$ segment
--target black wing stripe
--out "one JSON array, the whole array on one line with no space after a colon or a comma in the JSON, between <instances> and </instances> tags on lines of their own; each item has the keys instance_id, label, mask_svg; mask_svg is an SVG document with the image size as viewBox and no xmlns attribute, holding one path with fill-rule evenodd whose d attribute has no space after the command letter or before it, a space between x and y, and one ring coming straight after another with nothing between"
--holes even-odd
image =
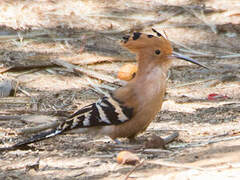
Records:
<instances>
[{"instance_id":1,"label":"black wing stripe","mask_svg":"<svg viewBox=\"0 0 240 180\"><path fill-rule=\"evenodd\" d=\"M100 116L100 112L99 112L97 107L95 103L93 106L93 107L90 118L90 125L88 126L97 126L104 125L104 124L103 120L102 122Z\"/></svg>"},{"instance_id":2,"label":"black wing stripe","mask_svg":"<svg viewBox=\"0 0 240 180\"><path fill-rule=\"evenodd\" d=\"M92 107L94 104L90 104L90 105L85 106L73 114L69 117L70 119L77 116L87 112L91 111Z\"/></svg>"},{"instance_id":3,"label":"black wing stripe","mask_svg":"<svg viewBox=\"0 0 240 180\"><path fill-rule=\"evenodd\" d=\"M129 108L124 106L120 106L123 112L128 118L129 119L131 119L133 116L133 108Z\"/></svg>"},{"instance_id":4,"label":"black wing stripe","mask_svg":"<svg viewBox=\"0 0 240 180\"><path fill-rule=\"evenodd\" d=\"M105 98L104 100L103 98L102 104L103 104L102 108L107 117L111 123L112 124L119 124L120 121L118 119L118 113L116 112L116 108Z\"/></svg>"},{"instance_id":5,"label":"black wing stripe","mask_svg":"<svg viewBox=\"0 0 240 180\"><path fill-rule=\"evenodd\" d=\"M112 99L118 103L122 111L127 117L129 119L131 119L133 116L133 114L134 110L133 112L134 109L123 105L123 102L122 102L116 98L115 98L113 94L111 93L110 95Z\"/></svg>"},{"instance_id":6,"label":"black wing stripe","mask_svg":"<svg viewBox=\"0 0 240 180\"><path fill-rule=\"evenodd\" d=\"M104 97L95 103L89 105L84 107L72 115L71 118L62 123L57 130L58 131L65 131L77 128L81 128L97 126L114 125L120 124L125 122L132 118L133 114L133 109L125 106L119 101L111 95L110 97Z\"/></svg>"},{"instance_id":7,"label":"black wing stripe","mask_svg":"<svg viewBox=\"0 0 240 180\"><path fill-rule=\"evenodd\" d=\"M133 109L122 105L122 103L114 98L115 97L109 96L111 97L104 97L95 103L92 104L88 106L86 106L72 115L72 119L69 119L67 123L62 125L61 129L67 130L71 129L89 127L96 126L115 125L120 124L128 120L132 117L133 111Z\"/></svg>"}]
</instances>

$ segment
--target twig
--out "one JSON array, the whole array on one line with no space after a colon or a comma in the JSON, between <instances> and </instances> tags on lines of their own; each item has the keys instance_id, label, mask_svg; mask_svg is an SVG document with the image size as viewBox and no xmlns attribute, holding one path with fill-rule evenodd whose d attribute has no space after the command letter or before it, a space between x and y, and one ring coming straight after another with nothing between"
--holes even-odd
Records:
<instances>
[{"instance_id":1,"label":"twig","mask_svg":"<svg viewBox=\"0 0 240 180\"><path fill-rule=\"evenodd\" d=\"M3 115L5 116L0 116L0 121L4 121L8 120L6 121L13 120L22 120L22 118L23 117L19 116L14 115L16 116L12 115Z\"/></svg>"},{"instance_id":2,"label":"twig","mask_svg":"<svg viewBox=\"0 0 240 180\"><path fill-rule=\"evenodd\" d=\"M70 114L74 112L70 111L63 111L65 110L59 111L40 111L23 109L24 110L10 110L2 112L2 114L13 114L11 113L20 114L35 114L46 115L61 116L66 117Z\"/></svg>"},{"instance_id":3,"label":"twig","mask_svg":"<svg viewBox=\"0 0 240 180\"><path fill-rule=\"evenodd\" d=\"M240 132L240 128L239 130L235 129L230 129L229 132L226 132L221 134L210 136L206 136L198 138L201 139L212 139L221 137L228 136L232 134L239 134Z\"/></svg>"},{"instance_id":4,"label":"twig","mask_svg":"<svg viewBox=\"0 0 240 180\"><path fill-rule=\"evenodd\" d=\"M49 35L49 33L47 32L30 32L32 33L21 34L21 39L30 39L34 38L38 36L42 36ZM12 35L1 35L0 38L0 42L3 41L15 40L20 38L19 35L20 34L14 34Z\"/></svg>"},{"instance_id":5,"label":"twig","mask_svg":"<svg viewBox=\"0 0 240 180\"><path fill-rule=\"evenodd\" d=\"M102 90L97 86L99 85L94 84L93 81L91 81L88 77L87 80L89 82L90 86L92 86L94 89L93 90L100 94L104 94L102 95L109 97L109 93L106 92Z\"/></svg>"},{"instance_id":6,"label":"twig","mask_svg":"<svg viewBox=\"0 0 240 180\"><path fill-rule=\"evenodd\" d=\"M21 129L16 130L17 134L25 134L23 135L31 134L43 131L47 129L55 128L56 127L59 125L59 122L57 121L50 123L42 125L41 125L34 127L27 128Z\"/></svg>"},{"instance_id":7,"label":"twig","mask_svg":"<svg viewBox=\"0 0 240 180\"><path fill-rule=\"evenodd\" d=\"M165 144L167 144L173 141L173 140L179 136L179 132L174 132L168 136L164 138L163 139Z\"/></svg>"},{"instance_id":8,"label":"twig","mask_svg":"<svg viewBox=\"0 0 240 180\"><path fill-rule=\"evenodd\" d=\"M210 78L212 79L201 80L203 81L198 81L187 83L185 83L178 85L175 86L174 89L177 88L181 88L187 86L191 86L189 85L193 86L192 85L205 83L209 81L217 80L217 78ZM167 89L171 89L173 88L169 88Z\"/></svg>"},{"instance_id":9,"label":"twig","mask_svg":"<svg viewBox=\"0 0 240 180\"><path fill-rule=\"evenodd\" d=\"M79 73L83 73L91 77L105 81L113 84L122 85L122 81L119 80L114 78L111 76L96 72L97 71L89 70L89 69L77 66L74 65L62 60L58 60L58 59L56 60L51 60L53 63L59 66L62 66L68 69L73 72Z\"/></svg>"},{"instance_id":10,"label":"twig","mask_svg":"<svg viewBox=\"0 0 240 180\"><path fill-rule=\"evenodd\" d=\"M179 48L179 52L180 51L188 53L190 53L192 54L188 56L195 57L216 57L216 55L208 54L200 54L201 52L200 53L194 50L191 50Z\"/></svg>"},{"instance_id":11,"label":"twig","mask_svg":"<svg viewBox=\"0 0 240 180\"><path fill-rule=\"evenodd\" d=\"M229 137L221 138L213 140L203 141L191 143L182 144L178 145L169 145L169 148L183 148L198 147L205 146L210 144L226 141L228 141L240 139L240 136L232 136L234 137Z\"/></svg>"},{"instance_id":12,"label":"twig","mask_svg":"<svg viewBox=\"0 0 240 180\"><path fill-rule=\"evenodd\" d=\"M144 149L143 152L148 153L152 153L150 154L157 153L172 153L172 151L161 149L154 149L156 148L152 149L154 148L150 148L148 149Z\"/></svg>"},{"instance_id":13,"label":"twig","mask_svg":"<svg viewBox=\"0 0 240 180\"><path fill-rule=\"evenodd\" d=\"M184 9L189 12L191 13L197 18L203 22L208 26L209 26L213 33L214 32L216 35L217 33L216 25L209 23L206 19L206 17L203 10L199 11L202 13L196 13L195 10L191 9L188 9L183 7L183 9Z\"/></svg>"},{"instance_id":14,"label":"twig","mask_svg":"<svg viewBox=\"0 0 240 180\"><path fill-rule=\"evenodd\" d=\"M220 170L220 168L204 168L193 166L186 165L180 164L169 162L158 160L154 161L153 159L152 161L148 161L145 163L157 164L157 165L170 167L184 169L192 169L200 171L202 171L206 174L210 175L212 178L212 176L216 176L217 175L216 172L210 172L213 171Z\"/></svg>"},{"instance_id":15,"label":"twig","mask_svg":"<svg viewBox=\"0 0 240 180\"><path fill-rule=\"evenodd\" d=\"M149 18L145 16L146 17L132 17L124 16L126 17L121 16L111 15L112 14L107 15L106 13L106 15L96 14L90 14L85 16L90 17L104 18L119 19L123 19L128 20L132 21L130 20L137 21L141 21L139 20L143 21L141 20L150 21L157 21L153 18ZM165 18L164 19L165 21Z\"/></svg>"},{"instance_id":16,"label":"twig","mask_svg":"<svg viewBox=\"0 0 240 180\"><path fill-rule=\"evenodd\" d=\"M216 58L216 55L207 54L205 55L188 55L189 57L194 58Z\"/></svg>"},{"instance_id":17,"label":"twig","mask_svg":"<svg viewBox=\"0 0 240 180\"><path fill-rule=\"evenodd\" d=\"M187 47L187 46L175 41L173 41L175 42L171 41L172 43L182 47L190 51L187 52L194 54L201 55L213 55L205 52L202 52L194 50L189 47Z\"/></svg>"},{"instance_id":18,"label":"twig","mask_svg":"<svg viewBox=\"0 0 240 180\"><path fill-rule=\"evenodd\" d=\"M7 70L10 71L20 71L25 70L23 71L27 70L30 70L35 69L32 71L39 71L39 69L44 68L54 67L55 66L54 64L50 64L46 63L47 64L35 64L23 65L19 64L21 65L12 66ZM21 73L20 75L22 75Z\"/></svg>"},{"instance_id":19,"label":"twig","mask_svg":"<svg viewBox=\"0 0 240 180\"><path fill-rule=\"evenodd\" d=\"M5 98L0 98L1 99L0 104L29 104L31 103L31 99L28 97L3 97Z\"/></svg>"},{"instance_id":20,"label":"twig","mask_svg":"<svg viewBox=\"0 0 240 180\"><path fill-rule=\"evenodd\" d=\"M20 91L25 95L29 97L31 97L31 95L29 93L18 86L18 90Z\"/></svg>"},{"instance_id":21,"label":"twig","mask_svg":"<svg viewBox=\"0 0 240 180\"><path fill-rule=\"evenodd\" d=\"M238 79L238 77L234 75L226 75L219 77L215 78L211 78L199 81L198 81L187 83L182 84L178 85L175 86L174 89L177 88L181 88L187 86L198 84L207 83L205 82L214 81L209 83L211 84L207 84L207 86L213 86L222 82L224 83L225 82L237 81ZM170 88L168 89L173 89L171 88Z\"/></svg>"},{"instance_id":22,"label":"twig","mask_svg":"<svg viewBox=\"0 0 240 180\"><path fill-rule=\"evenodd\" d=\"M73 60L72 64L77 65L92 65L106 63L125 62L132 62L135 60L133 59L114 59L116 58L110 59L104 59L106 58L102 59L97 58L91 59L93 58L87 58L89 59L84 59L79 62L76 62L76 64Z\"/></svg>"},{"instance_id":23,"label":"twig","mask_svg":"<svg viewBox=\"0 0 240 180\"><path fill-rule=\"evenodd\" d=\"M216 58L224 59L229 58L236 58L240 57L240 53L235 53L237 54L224 55L220 56L216 56Z\"/></svg>"},{"instance_id":24,"label":"twig","mask_svg":"<svg viewBox=\"0 0 240 180\"><path fill-rule=\"evenodd\" d=\"M117 144L107 144L107 147L112 148L110 149L118 151L121 150L129 150L136 151L134 150L138 151L143 149L141 148L145 148L144 147L143 145L134 145L128 144L130 145L124 144L119 144L121 145Z\"/></svg>"},{"instance_id":25,"label":"twig","mask_svg":"<svg viewBox=\"0 0 240 180\"><path fill-rule=\"evenodd\" d=\"M108 90L113 91L117 88L113 87L112 87L108 85L103 84L99 84L99 87L103 89L107 89Z\"/></svg>"},{"instance_id":26,"label":"twig","mask_svg":"<svg viewBox=\"0 0 240 180\"><path fill-rule=\"evenodd\" d=\"M142 160L139 164L135 165L135 167L129 172L128 173L124 179L125 180L127 180L132 173L139 167L142 166L145 161L146 160Z\"/></svg>"},{"instance_id":27,"label":"twig","mask_svg":"<svg viewBox=\"0 0 240 180\"><path fill-rule=\"evenodd\" d=\"M147 163L157 164L158 165L172 167L179 168L190 169L194 169L202 171L206 170L205 169L198 167L191 166L187 166L182 164L173 163L157 160L155 161L153 160L151 161L147 161Z\"/></svg>"}]
</instances>

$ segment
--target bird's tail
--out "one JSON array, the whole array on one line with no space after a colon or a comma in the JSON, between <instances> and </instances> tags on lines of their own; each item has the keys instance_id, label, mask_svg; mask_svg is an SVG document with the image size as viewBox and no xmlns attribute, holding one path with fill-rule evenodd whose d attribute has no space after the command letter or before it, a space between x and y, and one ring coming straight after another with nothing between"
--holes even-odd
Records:
<instances>
[{"instance_id":1,"label":"bird's tail","mask_svg":"<svg viewBox=\"0 0 240 180\"><path fill-rule=\"evenodd\" d=\"M22 147L28 144L29 144L43 140L57 135L62 133L63 131L58 130L54 129L46 132L44 132L40 133L33 136L32 137L21 142L19 142L13 145L8 147L0 148L0 151L10 150L14 150Z\"/></svg>"},{"instance_id":2,"label":"bird's tail","mask_svg":"<svg viewBox=\"0 0 240 180\"><path fill-rule=\"evenodd\" d=\"M53 137L57 135L61 134L66 131L76 128L77 126L82 127L82 122L81 120L85 118L84 113L88 113L91 112L92 108L92 104L90 105L85 107L75 113L68 119L59 124L55 129L44 132L34 135L30 138L20 142L8 147L0 148L0 152L3 151L20 149L20 148L25 146L26 145L36 142Z\"/></svg>"},{"instance_id":3,"label":"bird's tail","mask_svg":"<svg viewBox=\"0 0 240 180\"><path fill-rule=\"evenodd\" d=\"M83 113L88 113L92 111L92 108L93 104L91 104L81 109L75 113L68 119L59 124L55 129L44 132L34 135L30 138L20 142L8 147L0 148L0 152L3 151L11 150L15 150L25 146L25 145L29 144L53 137L57 135L61 134L66 131L73 129L77 127L84 127L82 123L82 120L85 118L85 114Z\"/></svg>"}]
</instances>

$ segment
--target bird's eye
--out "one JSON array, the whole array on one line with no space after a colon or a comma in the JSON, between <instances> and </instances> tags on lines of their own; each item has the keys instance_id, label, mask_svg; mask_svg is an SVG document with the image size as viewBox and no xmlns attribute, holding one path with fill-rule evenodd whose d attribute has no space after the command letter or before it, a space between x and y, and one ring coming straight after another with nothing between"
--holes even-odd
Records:
<instances>
[{"instance_id":1,"label":"bird's eye","mask_svg":"<svg viewBox=\"0 0 240 180\"><path fill-rule=\"evenodd\" d=\"M161 52L160 50L155 50L155 54L159 55Z\"/></svg>"}]
</instances>

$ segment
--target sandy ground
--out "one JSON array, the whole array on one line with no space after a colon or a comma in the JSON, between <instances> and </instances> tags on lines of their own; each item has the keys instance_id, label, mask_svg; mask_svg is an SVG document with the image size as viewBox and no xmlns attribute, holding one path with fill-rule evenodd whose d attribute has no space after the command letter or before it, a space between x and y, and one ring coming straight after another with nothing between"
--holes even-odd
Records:
<instances>
[{"instance_id":1,"label":"sandy ground","mask_svg":"<svg viewBox=\"0 0 240 180\"><path fill-rule=\"evenodd\" d=\"M137 144L132 144L122 138L122 146L116 146L108 137L92 137L87 135L67 134L33 144L27 149L0 153L0 179L124 179L134 166L120 165L115 161L118 151L130 149L145 161L130 175L129 179L210 179L239 179L240 161L240 66L239 62L240 26L240 3L236 0L179 1L175 0L167 1L110 1L64 1L47 0L26 1L0 1L0 78L8 78L14 80L18 87L15 96L0 98L0 117L9 116L5 119L0 118L0 145L4 146L12 144L26 136L9 133L10 131L49 123L68 116L79 108L97 99L101 96L91 84L100 86L105 85L108 89L117 88L115 82L117 73L120 66L127 62L134 62L134 56L120 47L118 43L123 35L136 31L151 33L151 26L163 33L166 32L174 47L174 51L190 56L212 69L212 72L199 67L182 61L176 61L169 72L168 87L162 110L147 130L137 138L140 145L148 138L155 134L163 137L177 130L180 134L177 140L167 145L166 149L132 148ZM55 66L53 59L61 59L84 69L85 73L74 73L63 67ZM209 100L207 95L216 93L226 97L215 100ZM29 167L35 166L38 170Z\"/></svg>"}]
</instances>

